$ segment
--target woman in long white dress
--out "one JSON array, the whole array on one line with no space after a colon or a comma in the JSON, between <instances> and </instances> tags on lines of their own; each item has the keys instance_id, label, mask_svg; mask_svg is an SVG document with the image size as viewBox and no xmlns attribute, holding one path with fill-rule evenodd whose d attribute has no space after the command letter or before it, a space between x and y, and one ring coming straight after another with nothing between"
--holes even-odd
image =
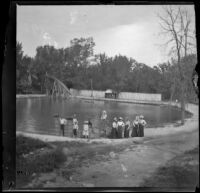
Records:
<instances>
[{"instance_id":1,"label":"woman in long white dress","mask_svg":"<svg viewBox=\"0 0 200 193\"><path fill-rule=\"evenodd\" d=\"M107 112L104 110L103 109L101 116L102 124L102 128L101 128L104 132L105 137L107 134L106 135L107 123Z\"/></svg>"}]
</instances>

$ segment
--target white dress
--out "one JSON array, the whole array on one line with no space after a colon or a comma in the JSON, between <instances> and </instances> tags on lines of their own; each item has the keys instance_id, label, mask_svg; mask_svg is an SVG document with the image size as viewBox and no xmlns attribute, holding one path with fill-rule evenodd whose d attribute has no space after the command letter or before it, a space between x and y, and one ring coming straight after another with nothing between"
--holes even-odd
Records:
<instances>
[{"instance_id":1,"label":"white dress","mask_svg":"<svg viewBox=\"0 0 200 193\"><path fill-rule=\"evenodd\" d=\"M73 129L79 130L78 129L78 122L76 118L74 118L73 121Z\"/></svg>"},{"instance_id":2,"label":"white dress","mask_svg":"<svg viewBox=\"0 0 200 193\"><path fill-rule=\"evenodd\" d=\"M89 136L89 128L88 124L84 124L83 127L83 136Z\"/></svg>"}]
</instances>

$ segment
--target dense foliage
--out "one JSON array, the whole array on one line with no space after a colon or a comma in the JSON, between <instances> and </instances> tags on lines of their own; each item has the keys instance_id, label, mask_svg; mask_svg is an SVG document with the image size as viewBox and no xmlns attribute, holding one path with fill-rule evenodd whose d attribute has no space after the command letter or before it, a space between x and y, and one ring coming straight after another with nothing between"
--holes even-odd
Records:
<instances>
[{"instance_id":1,"label":"dense foliage","mask_svg":"<svg viewBox=\"0 0 200 193\"><path fill-rule=\"evenodd\" d=\"M148 65L138 62L132 58L120 55L116 55L115 57L109 57L104 53L96 55L93 54L93 49L95 45L93 38L81 38L79 39L73 39L70 43L70 47L56 49L55 47L48 45L37 47L35 57L31 58L23 54L22 46L23 45L17 42L17 93L31 93L36 92L45 93L45 74L47 73L56 77L66 84L69 88L84 89L91 89L91 82L94 90L101 90L112 89L118 92L123 91L130 92L153 93L161 93L164 100L175 99L179 99L179 89L180 85L179 72L177 69L177 63L174 61L156 65L153 67L149 67ZM184 70L185 92L188 101L194 101L196 97L192 83L192 74L197 62L196 55L189 55L186 57L181 59L181 64Z\"/></svg>"}]
</instances>

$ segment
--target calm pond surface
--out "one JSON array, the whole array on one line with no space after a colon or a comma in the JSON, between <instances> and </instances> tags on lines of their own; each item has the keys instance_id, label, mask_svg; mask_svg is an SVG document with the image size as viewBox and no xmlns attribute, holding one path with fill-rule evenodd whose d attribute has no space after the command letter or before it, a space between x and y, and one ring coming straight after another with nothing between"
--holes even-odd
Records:
<instances>
[{"instance_id":1,"label":"calm pond surface","mask_svg":"<svg viewBox=\"0 0 200 193\"><path fill-rule=\"evenodd\" d=\"M179 109L172 107L166 106L150 105L146 105L125 103L102 101L89 101L77 99L71 99L67 100L63 99L55 99L46 97L42 98L21 98L17 99L16 104L16 131L22 131L38 133L46 134L59 135L60 133L59 124L58 119L53 116L59 114L65 117L71 117L75 113L77 116L79 124L79 130L82 131L83 121L89 119L92 121L94 130L94 136L99 138L100 134L99 128L100 130L102 123L100 119L101 114L102 110L107 110L108 119L107 123L110 128L111 124L114 117L119 117L120 116L124 118L128 117L132 122L137 114L138 115L143 114L147 123L146 129L154 127L161 126L165 124L172 123L176 122L181 119L181 113ZM72 131L71 122L69 120L65 130L66 136L72 136ZM188 113L186 113L186 118L192 116Z\"/></svg>"}]
</instances>

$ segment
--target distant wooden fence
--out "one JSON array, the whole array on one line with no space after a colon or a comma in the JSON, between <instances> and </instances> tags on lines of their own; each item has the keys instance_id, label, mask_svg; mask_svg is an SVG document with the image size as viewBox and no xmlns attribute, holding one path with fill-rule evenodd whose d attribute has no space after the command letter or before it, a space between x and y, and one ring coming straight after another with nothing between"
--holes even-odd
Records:
<instances>
[{"instance_id":1,"label":"distant wooden fence","mask_svg":"<svg viewBox=\"0 0 200 193\"><path fill-rule=\"evenodd\" d=\"M118 96L118 99L136 100L151 101L161 101L161 94L141 93L124 92L120 92ZM93 90L93 92L90 90L84 90L70 89L70 94L71 92L72 96L78 96L91 97L93 95L94 98L105 98L105 91L99 91Z\"/></svg>"},{"instance_id":2,"label":"distant wooden fence","mask_svg":"<svg viewBox=\"0 0 200 193\"><path fill-rule=\"evenodd\" d=\"M152 101L161 101L161 94L157 94L145 93L135 93L125 92L121 92L120 94L119 92L118 98L121 99L131 99L138 100L142 100L147 101L145 100Z\"/></svg>"}]
</instances>

